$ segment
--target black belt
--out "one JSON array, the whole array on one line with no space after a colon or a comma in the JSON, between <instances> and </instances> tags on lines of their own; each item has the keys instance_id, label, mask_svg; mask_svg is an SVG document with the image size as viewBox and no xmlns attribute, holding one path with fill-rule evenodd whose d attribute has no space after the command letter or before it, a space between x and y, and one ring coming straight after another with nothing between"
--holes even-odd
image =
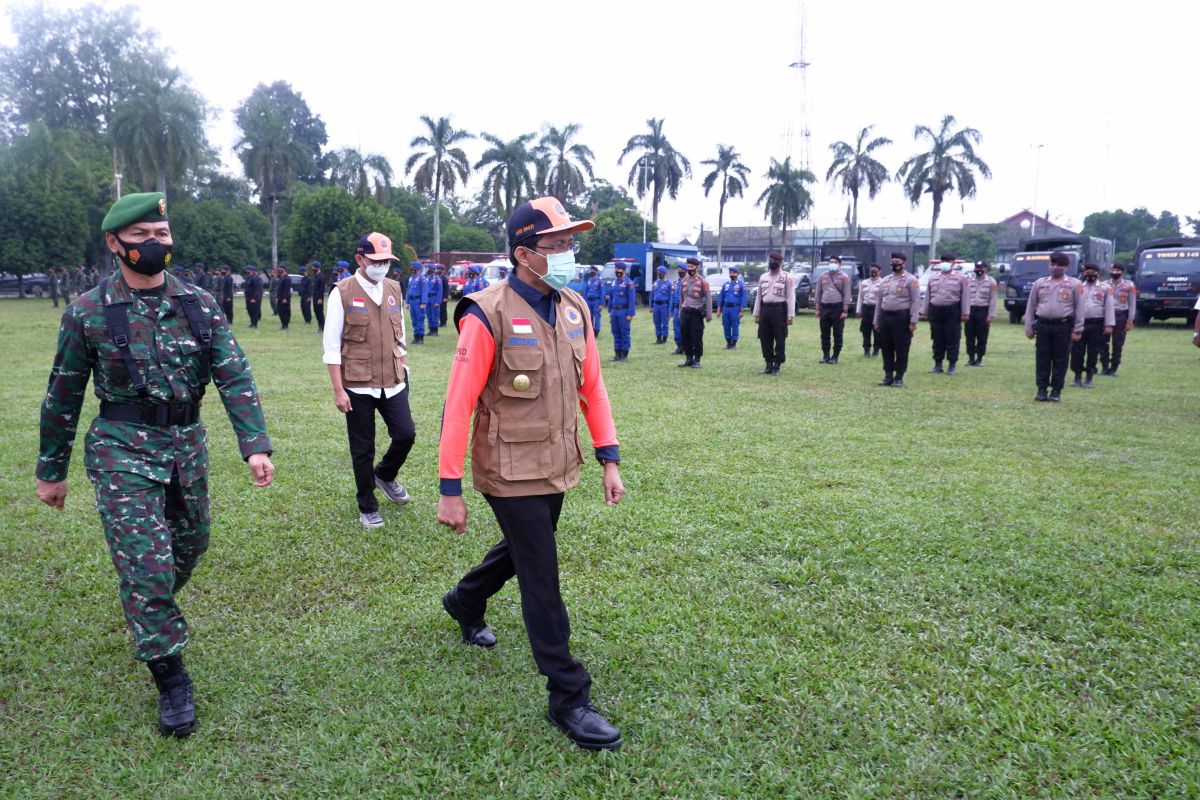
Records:
<instances>
[{"instance_id":1,"label":"black belt","mask_svg":"<svg viewBox=\"0 0 1200 800\"><path fill-rule=\"evenodd\" d=\"M161 427L190 425L200 419L200 402L192 402L149 405L111 402L102 400L100 404L100 416L111 421L129 422Z\"/></svg>"},{"instance_id":2,"label":"black belt","mask_svg":"<svg viewBox=\"0 0 1200 800\"><path fill-rule=\"evenodd\" d=\"M653 304L657 306L662 305L666 305L670 302L669 301L662 301L654 301L654 303Z\"/></svg>"},{"instance_id":3,"label":"black belt","mask_svg":"<svg viewBox=\"0 0 1200 800\"><path fill-rule=\"evenodd\" d=\"M1036 317L1036 322L1044 324L1074 324L1074 319L1072 315L1071 317L1051 318Z\"/></svg>"},{"instance_id":4,"label":"black belt","mask_svg":"<svg viewBox=\"0 0 1200 800\"><path fill-rule=\"evenodd\" d=\"M885 316L911 316L911 309L900 309L888 310L884 309L881 313Z\"/></svg>"},{"instance_id":5,"label":"black belt","mask_svg":"<svg viewBox=\"0 0 1200 800\"><path fill-rule=\"evenodd\" d=\"M1104 321L1104 317L1100 317L1088 318L1085 317L1084 322L1085 325L1098 325L1096 324L1103 325Z\"/></svg>"},{"instance_id":6,"label":"black belt","mask_svg":"<svg viewBox=\"0 0 1200 800\"><path fill-rule=\"evenodd\" d=\"M786 301L780 301L778 302L766 302L760 303L761 307L783 307L787 306Z\"/></svg>"},{"instance_id":7,"label":"black belt","mask_svg":"<svg viewBox=\"0 0 1200 800\"><path fill-rule=\"evenodd\" d=\"M973 310L979 309L982 310L990 310L990 305L973 305L969 307Z\"/></svg>"}]
</instances>

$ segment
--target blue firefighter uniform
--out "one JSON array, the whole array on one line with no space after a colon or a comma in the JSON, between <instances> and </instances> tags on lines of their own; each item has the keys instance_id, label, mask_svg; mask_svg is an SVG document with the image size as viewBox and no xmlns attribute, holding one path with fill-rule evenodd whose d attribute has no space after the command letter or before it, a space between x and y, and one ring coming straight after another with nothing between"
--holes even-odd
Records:
<instances>
[{"instance_id":1,"label":"blue firefighter uniform","mask_svg":"<svg viewBox=\"0 0 1200 800\"><path fill-rule=\"evenodd\" d=\"M605 286L603 281L593 267L585 280L583 296L588 306L594 330L594 335L598 338L600 330L601 321L600 309L605 297Z\"/></svg>"},{"instance_id":2,"label":"blue firefighter uniform","mask_svg":"<svg viewBox=\"0 0 1200 800\"><path fill-rule=\"evenodd\" d=\"M412 273L410 277L406 297L409 308L409 315L416 344L421 344L426 331L426 299L427 281L420 271L421 264L415 261L412 265Z\"/></svg>"},{"instance_id":3,"label":"blue firefighter uniform","mask_svg":"<svg viewBox=\"0 0 1200 800\"><path fill-rule=\"evenodd\" d=\"M425 278L426 288L425 296L426 310L426 319L429 330L429 335L437 336L440 318L440 309L443 296L443 287L441 278L434 265L429 265Z\"/></svg>"},{"instance_id":4,"label":"blue firefighter uniform","mask_svg":"<svg viewBox=\"0 0 1200 800\"><path fill-rule=\"evenodd\" d=\"M669 327L670 313L669 309L672 285L665 277L666 267L658 267L658 277L651 289L650 300L656 337L656 344L662 344L666 342L669 334Z\"/></svg>"},{"instance_id":5,"label":"blue firefighter uniform","mask_svg":"<svg viewBox=\"0 0 1200 800\"><path fill-rule=\"evenodd\" d=\"M635 284L630 278L622 276L616 278L613 283L607 287L605 294L605 304L609 309L611 330L614 338L615 361L626 361L629 352L631 341L631 318L635 314L636 296Z\"/></svg>"},{"instance_id":6,"label":"blue firefighter uniform","mask_svg":"<svg viewBox=\"0 0 1200 800\"><path fill-rule=\"evenodd\" d=\"M469 270L472 277L464 284L463 292L463 296L469 295L475 292L481 291L490 285L488 281L481 275L478 267L473 267Z\"/></svg>"},{"instance_id":7,"label":"blue firefighter uniform","mask_svg":"<svg viewBox=\"0 0 1200 800\"><path fill-rule=\"evenodd\" d=\"M720 291L718 305L721 312L724 332L728 350L734 348L739 338L741 316L746 305L748 297L745 282L740 278L740 274L737 268L730 268L730 280L725 281Z\"/></svg>"},{"instance_id":8,"label":"blue firefighter uniform","mask_svg":"<svg viewBox=\"0 0 1200 800\"><path fill-rule=\"evenodd\" d=\"M668 308L668 313L671 318L673 337L677 347L675 354L682 354L681 312L682 294L682 280L686 273L686 269L679 267L677 280L670 283L670 292Z\"/></svg>"}]
</instances>

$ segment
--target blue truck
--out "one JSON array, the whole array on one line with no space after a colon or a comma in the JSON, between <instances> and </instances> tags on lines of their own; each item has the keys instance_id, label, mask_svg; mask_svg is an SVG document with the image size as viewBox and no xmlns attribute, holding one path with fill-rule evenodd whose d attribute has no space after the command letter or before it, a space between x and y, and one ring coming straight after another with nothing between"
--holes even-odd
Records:
<instances>
[{"instance_id":1,"label":"blue truck","mask_svg":"<svg viewBox=\"0 0 1200 800\"><path fill-rule=\"evenodd\" d=\"M1023 319L1032 285L1036 280L1049 274L1050 255L1057 250L1067 254L1069 261L1067 275L1078 278L1083 264L1096 263L1104 275L1112 264L1113 244L1110 240L1086 235L1054 235L1030 237L1021 242L1021 250L1013 255L1004 301L1010 323L1019 324Z\"/></svg>"},{"instance_id":2,"label":"blue truck","mask_svg":"<svg viewBox=\"0 0 1200 800\"><path fill-rule=\"evenodd\" d=\"M1194 322L1194 307L1200 292L1200 238L1171 237L1149 240L1139 245L1134 254L1134 279L1137 291L1135 325L1148 326L1151 319L1185 318L1191 326Z\"/></svg>"},{"instance_id":3,"label":"blue truck","mask_svg":"<svg viewBox=\"0 0 1200 800\"><path fill-rule=\"evenodd\" d=\"M643 304L647 304L650 289L657 278L656 271L658 265L662 264L668 266L668 279L675 280L675 265L689 257L699 257L697 246L657 242L642 242L630 243L624 242L614 244L613 258L623 260L630 264L627 275L635 282L638 295Z\"/></svg>"}]
</instances>

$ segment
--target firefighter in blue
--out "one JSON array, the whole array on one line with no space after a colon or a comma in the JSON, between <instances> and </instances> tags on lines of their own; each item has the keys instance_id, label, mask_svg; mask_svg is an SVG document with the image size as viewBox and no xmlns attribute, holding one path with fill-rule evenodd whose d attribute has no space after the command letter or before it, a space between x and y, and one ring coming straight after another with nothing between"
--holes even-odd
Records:
<instances>
[{"instance_id":1,"label":"firefighter in blue","mask_svg":"<svg viewBox=\"0 0 1200 800\"><path fill-rule=\"evenodd\" d=\"M656 344L663 344L667 341L669 328L670 312L669 308L672 285L666 278L666 266L659 266L657 270L658 278L652 286L650 298L653 320L656 336Z\"/></svg>"},{"instance_id":2,"label":"firefighter in blue","mask_svg":"<svg viewBox=\"0 0 1200 800\"><path fill-rule=\"evenodd\" d=\"M588 277L585 279L583 296L588 306L595 336L598 340L600 331L601 319L600 311L605 295L605 286L603 281L599 276L597 267L593 265L589 269Z\"/></svg>"},{"instance_id":3,"label":"firefighter in blue","mask_svg":"<svg viewBox=\"0 0 1200 800\"><path fill-rule=\"evenodd\" d=\"M405 299L409 306L410 311L409 318L412 326L413 344L423 344L425 332L426 314L426 300L427 282L421 273L422 264L418 261L414 261L409 263L411 272Z\"/></svg>"},{"instance_id":4,"label":"firefighter in blue","mask_svg":"<svg viewBox=\"0 0 1200 800\"><path fill-rule=\"evenodd\" d=\"M727 343L726 349L732 349L736 347L740 331L740 321L746 305L748 297L744 281L740 276L739 267L734 266L730 268L730 279L724 282L719 294L718 307L721 312L725 338Z\"/></svg>"},{"instance_id":5,"label":"firefighter in blue","mask_svg":"<svg viewBox=\"0 0 1200 800\"><path fill-rule=\"evenodd\" d=\"M438 330L440 319L440 309L442 298L442 284L441 279L437 272L435 264L427 264L427 270L425 280L426 287L425 296L426 318L430 336L438 336Z\"/></svg>"},{"instance_id":6,"label":"firefighter in blue","mask_svg":"<svg viewBox=\"0 0 1200 800\"><path fill-rule=\"evenodd\" d=\"M682 354L681 306L682 298L682 283L686 273L685 267L679 263L677 271L677 279L670 283L670 292L668 308L668 313L671 318L673 337L677 347L673 354Z\"/></svg>"},{"instance_id":7,"label":"firefighter in blue","mask_svg":"<svg viewBox=\"0 0 1200 800\"><path fill-rule=\"evenodd\" d=\"M475 292L481 291L490 285L488 281L482 277L480 266L478 264L469 266L468 271L471 277L464 285L463 296L467 296Z\"/></svg>"},{"instance_id":8,"label":"firefighter in blue","mask_svg":"<svg viewBox=\"0 0 1200 800\"><path fill-rule=\"evenodd\" d=\"M617 265L615 272L615 281L605 290L605 304L609 311L611 328L614 339L614 361L626 361L629 354L631 334L631 322L635 312L636 290L633 281L625 276L625 269L623 265Z\"/></svg>"}]
</instances>

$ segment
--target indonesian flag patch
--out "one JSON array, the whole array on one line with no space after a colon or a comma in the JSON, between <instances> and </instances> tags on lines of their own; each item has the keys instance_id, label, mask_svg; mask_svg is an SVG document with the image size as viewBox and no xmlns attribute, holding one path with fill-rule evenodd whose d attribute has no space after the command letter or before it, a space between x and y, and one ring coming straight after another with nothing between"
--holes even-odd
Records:
<instances>
[{"instance_id":1,"label":"indonesian flag patch","mask_svg":"<svg viewBox=\"0 0 1200 800\"><path fill-rule=\"evenodd\" d=\"M352 307L359 308L365 308L365 298L352 298Z\"/></svg>"},{"instance_id":2,"label":"indonesian flag patch","mask_svg":"<svg viewBox=\"0 0 1200 800\"><path fill-rule=\"evenodd\" d=\"M512 318L511 323L514 333L521 334L532 334L532 326L529 318Z\"/></svg>"}]
</instances>

